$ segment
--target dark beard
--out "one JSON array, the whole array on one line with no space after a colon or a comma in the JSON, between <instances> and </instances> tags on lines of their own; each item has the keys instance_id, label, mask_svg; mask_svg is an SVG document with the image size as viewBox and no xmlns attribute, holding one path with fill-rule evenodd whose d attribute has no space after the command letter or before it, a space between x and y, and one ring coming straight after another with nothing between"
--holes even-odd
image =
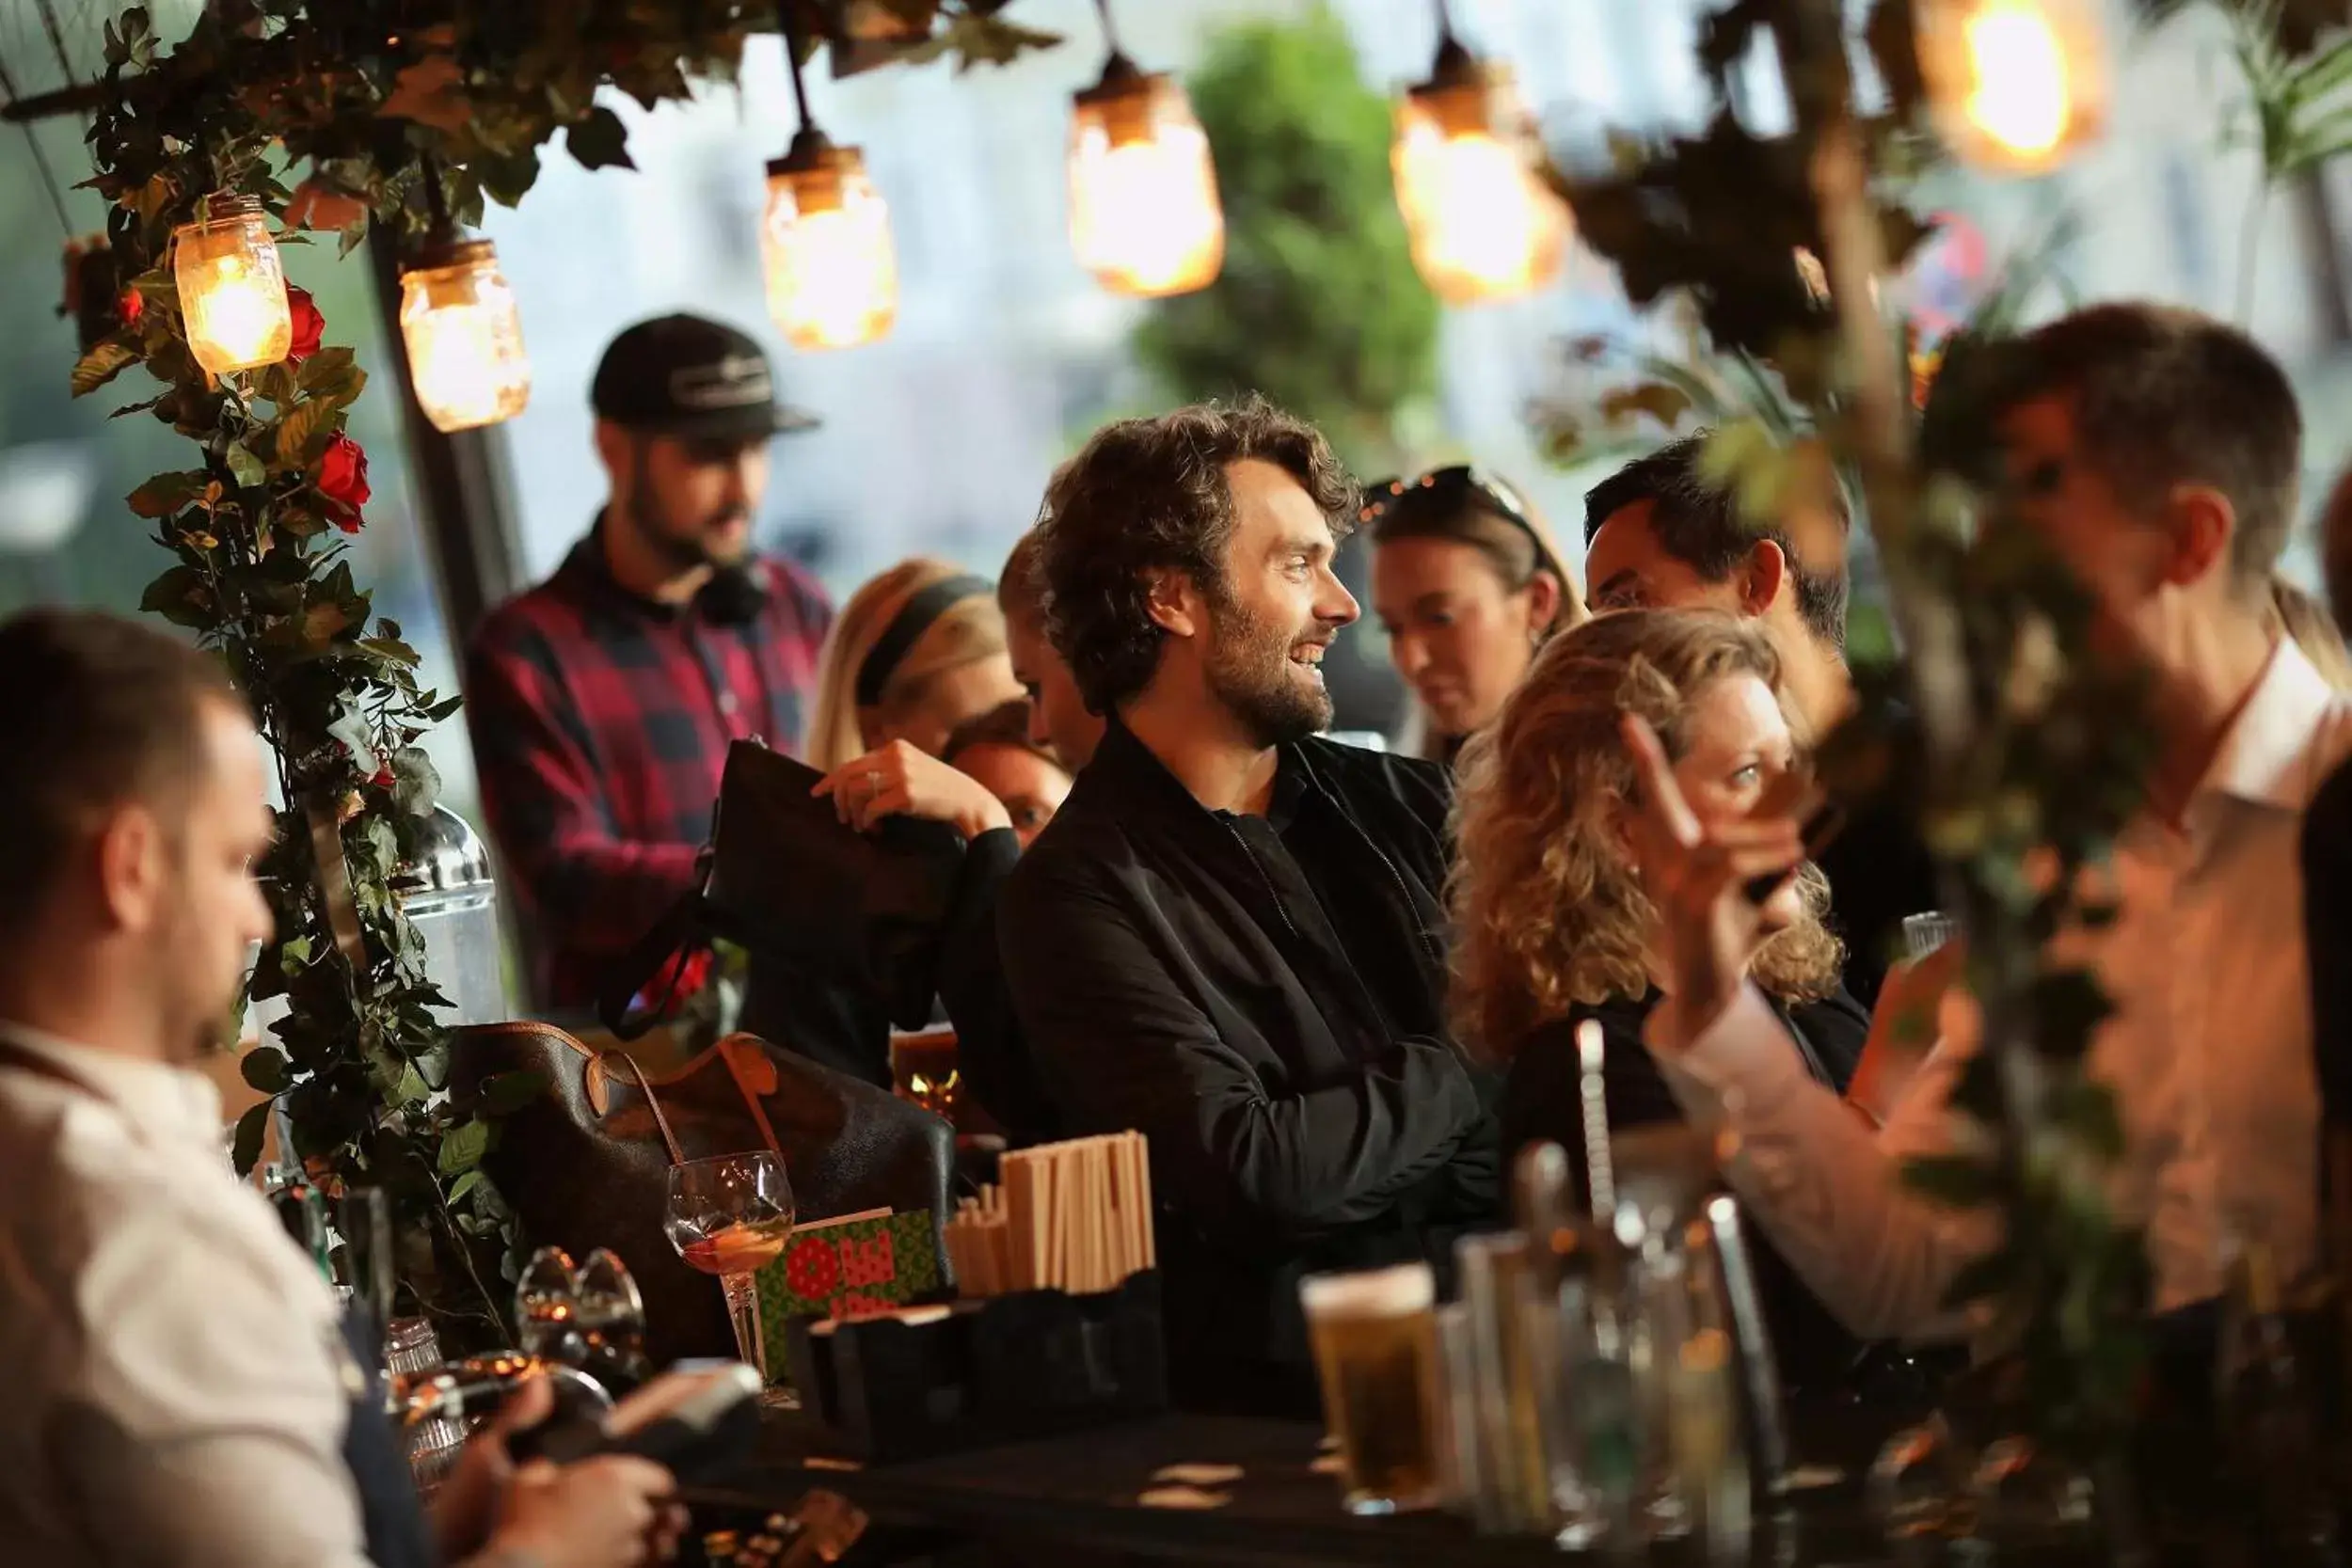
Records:
<instances>
[{"instance_id":1,"label":"dark beard","mask_svg":"<svg viewBox=\"0 0 2352 1568\"><path fill-rule=\"evenodd\" d=\"M1327 690L1303 689L1289 677L1289 650L1297 639L1258 619L1227 594L1211 597L1213 645L1206 672L1210 690L1242 724L1255 745L1270 748L1300 740L1329 727L1334 709Z\"/></svg>"},{"instance_id":2,"label":"dark beard","mask_svg":"<svg viewBox=\"0 0 2352 1568\"><path fill-rule=\"evenodd\" d=\"M655 496L650 485L638 484L624 499L624 508L634 529L652 549L679 573L701 568L724 568L740 563L741 553L723 557L710 550L701 532L680 530Z\"/></svg>"}]
</instances>

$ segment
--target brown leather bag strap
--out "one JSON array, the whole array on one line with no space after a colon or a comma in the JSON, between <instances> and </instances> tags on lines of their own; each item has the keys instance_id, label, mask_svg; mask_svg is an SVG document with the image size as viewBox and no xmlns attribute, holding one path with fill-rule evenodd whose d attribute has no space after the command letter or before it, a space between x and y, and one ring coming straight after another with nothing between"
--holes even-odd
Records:
<instances>
[{"instance_id":1,"label":"brown leather bag strap","mask_svg":"<svg viewBox=\"0 0 2352 1568\"><path fill-rule=\"evenodd\" d=\"M641 1064L625 1053L606 1052L598 1054L599 1062L616 1058L626 1067L644 1095L673 1164L685 1164L687 1159L662 1109L659 1100Z\"/></svg>"},{"instance_id":2,"label":"brown leather bag strap","mask_svg":"<svg viewBox=\"0 0 2352 1568\"><path fill-rule=\"evenodd\" d=\"M763 1094L775 1088L776 1069L767 1059L756 1037L739 1033L721 1042L717 1048L769 1149L782 1159L783 1150L764 1108ZM746 1066L747 1055L768 1080L764 1089L751 1082L752 1068Z\"/></svg>"}]
</instances>

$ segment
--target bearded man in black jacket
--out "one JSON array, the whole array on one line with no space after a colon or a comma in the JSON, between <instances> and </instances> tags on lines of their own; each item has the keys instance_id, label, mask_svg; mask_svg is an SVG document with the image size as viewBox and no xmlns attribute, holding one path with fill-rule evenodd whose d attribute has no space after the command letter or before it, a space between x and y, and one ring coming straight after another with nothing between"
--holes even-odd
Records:
<instances>
[{"instance_id":1,"label":"bearded man in black jacket","mask_svg":"<svg viewBox=\"0 0 2352 1568\"><path fill-rule=\"evenodd\" d=\"M1256 400L1107 425L1054 479L1039 531L1050 637L1108 731L1060 811L1016 868L1000 905L1000 944L1012 996L1045 1085L1075 1132L1139 1129L1152 1148L1173 1387L1186 1407L1311 1416L1316 1395L1295 1286L1302 1274L1424 1259L1442 1266L1456 1232L1493 1219L1499 1180L1491 1083L1463 1058L1444 1026L1447 776L1439 767L1315 739L1332 715L1318 662L1359 609L1331 570L1356 501L1353 487L1314 429Z\"/></svg>"}]
</instances>

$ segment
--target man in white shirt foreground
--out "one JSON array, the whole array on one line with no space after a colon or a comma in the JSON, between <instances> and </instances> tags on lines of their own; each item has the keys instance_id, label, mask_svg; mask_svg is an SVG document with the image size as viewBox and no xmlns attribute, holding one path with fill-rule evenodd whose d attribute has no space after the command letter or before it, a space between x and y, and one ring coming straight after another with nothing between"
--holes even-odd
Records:
<instances>
[{"instance_id":1,"label":"man in white shirt foreground","mask_svg":"<svg viewBox=\"0 0 2352 1568\"><path fill-rule=\"evenodd\" d=\"M2111 304L2044 326L2023 345L2031 370L2006 404L2000 428L2015 508L2063 557L2095 600L2099 645L2147 669L2160 748L2143 812L2120 841L2109 872L2122 913L2083 947L2118 1010L2096 1032L2089 1067L2117 1093L2128 1148L2110 1179L2120 1212L2145 1224L2159 1312L2217 1296L2233 1246L2263 1241L2291 1279L2315 1259L2317 1109L2297 847L2301 813L2352 744L2352 713L2267 618L2267 584L2295 513L2300 424L2291 388L2274 362L2237 331L2185 311ZM1800 853L1792 821L1757 819L1719 833L1701 829L1680 799L1653 736L1629 721L1647 795L1635 836L1647 889L1662 911L1671 997L1653 1015L1646 1040L1693 1121L1731 1124L1741 1136L1730 1180L1811 1286L1859 1335L1915 1335L1935 1326L1951 1278L1996 1238L1904 1191L1898 1175L1903 1157L1949 1146L1958 1049L1941 1050L1876 1132L1804 1075L1772 1012L1739 979L1756 917L1740 892L1742 879L1785 868Z\"/></svg>"},{"instance_id":2,"label":"man in white shirt foreground","mask_svg":"<svg viewBox=\"0 0 2352 1568\"><path fill-rule=\"evenodd\" d=\"M101 1563L181 1568L362 1568L372 1558L344 1443L357 1389L333 1293L262 1198L230 1173L215 1091L188 1068L229 1013L249 944L268 935L270 919L251 870L272 835L260 741L241 702L212 659L145 626L100 614L37 610L0 626L0 1558L57 1568ZM637 1458L514 1468L497 1433L475 1443L436 1508L443 1557L537 1568L632 1564L670 1551L675 1528L667 1472ZM538 1386L503 1423L544 1416L550 1402Z\"/></svg>"}]
</instances>

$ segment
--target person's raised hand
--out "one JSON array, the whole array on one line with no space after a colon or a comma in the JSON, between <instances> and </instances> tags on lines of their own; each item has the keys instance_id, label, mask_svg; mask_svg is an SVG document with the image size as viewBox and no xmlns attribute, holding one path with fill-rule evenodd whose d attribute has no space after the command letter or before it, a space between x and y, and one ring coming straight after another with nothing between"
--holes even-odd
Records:
<instances>
[{"instance_id":1,"label":"person's raised hand","mask_svg":"<svg viewBox=\"0 0 2352 1568\"><path fill-rule=\"evenodd\" d=\"M1638 781L1637 799L1628 803L1627 840L1643 888L1658 915L1661 956L1668 970L1674 1025L1658 1043L1674 1050L1695 1038L1736 998L1760 932L1759 898L1750 896L1750 883L1761 881L1768 892L1795 870L1805 856L1798 810L1812 788L1807 777L1794 769L1775 779L1748 816L1731 822L1703 824L1683 796L1659 736L1645 720L1629 712L1620 721Z\"/></svg>"},{"instance_id":2,"label":"person's raised hand","mask_svg":"<svg viewBox=\"0 0 2352 1568\"><path fill-rule=\"evenodd\" d=\"M818 783L811 793L833 800L840 821L867 832L887 816L902 815L949 823L970 839L993 828L1009 828L1010 818L1003 804L979 783L899 738L840 766Z\"/></svg>"},{"instance_id":3,"label":"person's raised hand","mask_svg":"<svg viewBox=\"0 0 2352 1568\"><path fill-rule=\"evenodd\" d=\"M1965 942L1955 938L1917 960L1899 963L1888 970L1873 1008L1868 1035L1847 1091L1847 1099L1866 1112L1874 1122L1883 1123L1931 1053L1945 1040L1949 1030L1947 1003L1965 970Z\"/></svg>"}]
</instances>

